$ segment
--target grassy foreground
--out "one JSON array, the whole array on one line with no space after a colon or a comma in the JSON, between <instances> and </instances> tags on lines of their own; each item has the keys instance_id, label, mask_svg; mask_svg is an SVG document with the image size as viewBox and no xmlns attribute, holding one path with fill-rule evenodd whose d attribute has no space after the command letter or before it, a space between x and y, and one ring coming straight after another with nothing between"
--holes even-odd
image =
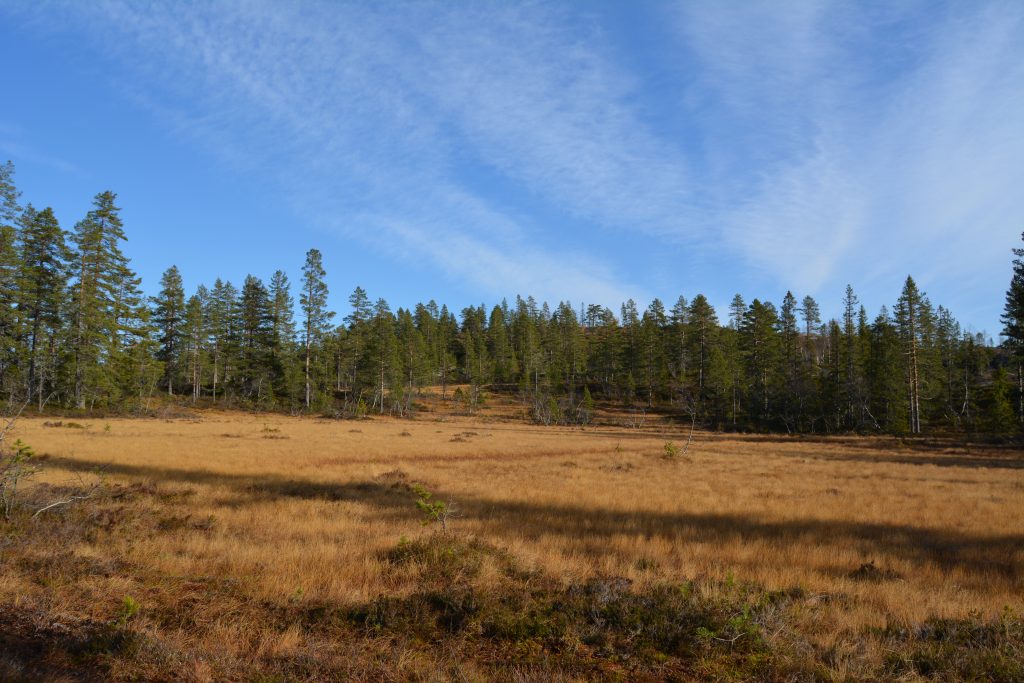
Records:
<instances>
[{"instance_id":1,"label":"grassy foreground","mask_svg":"<svg viewBox=\"0 0 1024 683\"><path fill-rule=\"evenodd\" d=\"M862 438L810 440L699 434L684 455L685 431L653 421L640 430L609 425L582 429L534 427L501 419L425 416L413 421L374 420L355 422L204 412L182 419L100 419L89 421L22 419L15 435L35 448L43 471L25 502L39 505L69 492L72 478L102 471L106 486L94 498L32 518L28 507L0 525L0 680L518 680L1024 680L1024 456L1011 450ZM445 534L415 506L419 489L454 510Z\"/></svg>"}]
</instances>

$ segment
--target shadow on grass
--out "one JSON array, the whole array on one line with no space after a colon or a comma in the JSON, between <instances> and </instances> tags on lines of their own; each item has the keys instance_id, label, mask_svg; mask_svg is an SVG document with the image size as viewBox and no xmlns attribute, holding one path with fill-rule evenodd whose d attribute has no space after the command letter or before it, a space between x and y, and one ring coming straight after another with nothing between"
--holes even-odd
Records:
<instances>
[{"instance_id":1,"label":"shadow on grass","mask_svg":"<svg viewBox=\"0 0 1024 683\"><path fill-rule=\"evenodd\" d=\"M270 474L241 475L220 473L197 469L165 468L124 463L111 463L95 460L50 456L45 459L45 466L75 472L99 472L106 475L119 475L157 483L172 483L202 485L227 488L233 493L230 498L217 500L217 504L236 507L282 498L294 498L308 500L351 501L374 506L403 517L414 517L418 515L412 502L413 498L408 485L386 479L380 480L338 482L288 478Z\"/></svg>"},{"instance_id":2,"label":"shadow on grass","mask_svg":"<svg viewBox=\"0 0 1024 683\"><path fill-rule=\"evenodd\" d=\"M721 543L763 541L792 546L795 554L814 546L861 547L866 554L885 553L919 564L934 564L945 569L960 568L973 573L1001 576L1018 581L1024 562L1024 533L978 537L950 530L921 528L907 525L816 519L768 521L750 515L689 512L625 512L570 505L545 504L459 495L456 500L463 515L486 523L506 524L529 539L557 533L570 538L606 539L622 535L668 538L677 543ZM288 479L277 475L236 475L194 470L50 457L47 465L74 471L92 470L161 482L173 482L219 486L232 489L234 496L219 503L235 507L283 498L358 502L375 508L376 518L411 519L420 517L407 484L381 480L337 482ZM448 499L444 491L433 491L438 499Z\"/></svg>"},{"instance_id":3,"label":"shadow on grass","mask_svg":"<svg viewBox=\"0 0 1024 683\"><path fill-rule=\"evenodd\" d=\"M1019 444L972 443L953 438L934 437L903 439L887 436L849 436L752 434L698 431L695 435L695 450L702 444L737 443L756 445L777 444L782 448L776 450L766 449L766 454L772 456L842 462L887 463L907 465L931 465L945 467L1008 469L1024 470L1024 453ZM685 439L687 431L669 431L652 427L637 429L607 427L598 429L559 428L571 431L574 437L639 441ZM487 425L488 431L524 431L522 426ZM819 444L824 452L790 451L785 447L805 447ZM552 434L552 427L526 427L540 434ZM832 452L826 449L838 447L858 451L854 453Z\"/></svg>"},{"instance_id":4,"label":"shadow on grass","mask_svg":"<svg viewBox=\"0 0 1024 683\"><path fill-rule=\"evenodd\" d=\"M805 518L782 521L769 521L746 515L715 513L690 513L620 512L565 505L542 505L512 501L484 500L459 500L466 515L474 518L513 520L517 532L528 537L558 534L573 538L629 536L670 538L682 544L693 543L721 544L735 542L767 541L784 546L791 545L794 557L816 546L860 547L866 554L885 553L920 564L933 563L945 569L957 567L976 573L988 574L995 573L1011 579L1020 579L1024 565L1024 533L978 537L947 530L927 529L905 525Z\"/></svg>"},{"instance_id":5,"label":"shadow on grass","mask_svg":"<svg viewBox=\"0 0 1024 683\"><path fill-rule=\"evenodd\" d=\"M906 465L931 465L941 467L980 469L1007 469L1024 470L1024 458L1019 453L1007 451L1007 456L940 453L931 452L927 449L919 449L904 453L894 453L890 451L872 450L879 447L858 446L870 452L862 453L812 453L776 451L771 454L780 457L837 462L872 463L886 463Z\"/></svg>"}]
</instances>

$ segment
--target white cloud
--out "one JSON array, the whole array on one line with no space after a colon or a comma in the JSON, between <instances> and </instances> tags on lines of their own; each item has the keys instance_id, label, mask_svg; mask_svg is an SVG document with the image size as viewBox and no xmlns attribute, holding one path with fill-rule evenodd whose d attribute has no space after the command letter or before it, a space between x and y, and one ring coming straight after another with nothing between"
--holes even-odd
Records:
<instances>
[{"instance_id":1,"label":"white cloud","mask_svg":"<svg viewBox=\"0 0 1024 683\"><path fill-rule=\"evenodd\" d=\"M16 160L20 162L29 162L49 167L61 172L81 177L87 177L86 173L74 164L64 159L47 153L30 144L20 140L19 136L7 138L0 136L0 157L4 162L8 160ZM0 127L0 135L4 135L4 130Z\"/></svg>"},{"instance_id":2,"label":"white cloud","mask_svg":"<svg viewBox=\"0 0 1024 683\"><path fill-rule=\"evenodd\" d=\"M982 317L996 317L979 300L998 301L1003 278L997 271L1022 226L1024 174L1024 9L1010 2L858 4L805 0L789 2L689 3L665 12L677 21L673 39L655 48L660 78L671 80L679 100L668 102L638 61L621 59L624 44L596 9L539 4L401 4L233 2L194 6L105 0L95 3L58 2L41 11L50 21L54 7L71 18L64 29L83 30L130 69L124 91L178 130L237 166L277 175L276 183L308 221L410 262L428 262L448 277L500 295L513 290L589 300L640 297L647 269L609 250L599 254L574 247L583 235L564 235L549 223L560 218L685 258L741 286L752 281L837 296L844 282L883 282L886 296L909 269L925 281L957 282L976 293L960 297Z\"/></svg>"},{"instance_id":3,"label":"white cloud","mask_svg":"<svg viewBox=\"0 0 1024 683\"><path fill-rule=\"evenodd\" d=\"M753 150L721 145L721 177L727 199L716 212L727 240L753 264L787 286L835 290L844 281L881 280L892 298L891 285L911 271L969 309L968 313L992 321L995 311L977 303L983 296L998 303L1004 278L992 268L1014 243L1024 206L1024 118L1024 12L1018 4L990 3L938 8L907 6L886 8L808 2L789 5L784 13L773 3L690 6L681 28L703 62L706 87L722 96L728 123Z\"/></svg>"},{"instance_id":4,"label":"white cloud","mask_svg":"<svg viewBox=\"0 0 1024 683\"><path fill-rule=\"evenodd\" d=\"M501 208L465 174L474 165L491 168L496 179L573 214L605 225L659 231L671 219L685 180L681 165L662 153L661 143L639 123L631 108L628 78L599 54L565 30L550 8L535 5L493 6L405 5L397 11L377 5L331 4L294 6L256 2L204 5L186 12L174 3L141 5L108 0L98 4L64 6L136 71L138 82L124 84L128 95L235 164L274 168L298 211L322 227L340 228L377 248L431 261L443 271L504 294L509 288L551 282L549 294L601 296L637 290L620 282L611 268L586 255L587 274L576 270L532 227ZM337 218L339 214L387 216L378 225L391 227L389 241ZM426 194L444 197L445 214L417 199ZM435 238L441 223L449 250L439 249ZM565 269L564 276L553 278L556 263ZM483 267L461 261L484 261Z\"/></svg>"}]
</instances>

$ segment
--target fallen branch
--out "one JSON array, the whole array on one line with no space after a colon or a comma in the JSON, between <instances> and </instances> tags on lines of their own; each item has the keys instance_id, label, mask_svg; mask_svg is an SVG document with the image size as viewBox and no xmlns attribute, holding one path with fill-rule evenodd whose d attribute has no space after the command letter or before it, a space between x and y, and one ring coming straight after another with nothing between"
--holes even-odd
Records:
<instances>
[{"instance_id":1,"label":"fallen branch","mask_svg":"<svg viewBox=\"0 0 1024 683\"><path fill-rule=\"evenodd\" d=\"M101 485L100 483L96 483L88 490L84 493L72 496L66 499L56 501L38 509L32 516L32 519L49 510L63 506L69 505L76 502L92 498Z\"/></svg>"},{"instance_id":2,"label":"fallen branch","mask_svg":"<svg viewBox=\"0 0 1024 683\"><path fill-rule=\"evenodd\" d=\"M44 512L61 507L70 505L74 503L92 498L103 485L104 481L101 473L97 473L97 480L87 487L85 487L85 483L79 474L78 479L81 486L81 492L64 499L50 503L36 510L31 518L34 519Z\"/></svg>"}]
</instances>

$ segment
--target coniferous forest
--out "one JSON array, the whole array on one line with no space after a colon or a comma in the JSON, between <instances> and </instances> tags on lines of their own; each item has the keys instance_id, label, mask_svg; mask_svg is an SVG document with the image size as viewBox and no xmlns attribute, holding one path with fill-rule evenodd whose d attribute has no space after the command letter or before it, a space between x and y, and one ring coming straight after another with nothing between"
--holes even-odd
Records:
<instances>
[{"instance_id":1,"label":"coniferous forest","mask_svg":"<svg viewBox=\"0 0 1024 683\"><path fill-rule=\"evenodd\" d=\"M588 423L598 403L641 417L648 411L665 412L707 428L795 433L937 433L1008 436L1018 433L1024 413L1021 370L1024 353L1024 249L1017 249L1003 318L1005 343L995 348L980 334L966 334L948 309L934 305L909 276L890 306L869 314L849 285L842 297L841 319L823 320L816 300L789 293L778 303L736 296L725 311L717 312L701 293L669 303L653 300L644 310L630 299L616 311L604 306L538 303L531 297L454 311L433 301L395 310L357 286L349 297L350 313L340 320L329 308L322 253L311 248L296 283L281 269L266 282L251 274L239 285L219 279L188 294L176 266L164 271L156 295L148 298L121 247L126 238L114 192L98 193L88 214L66 231L50 209L21 205L11 162L0 168L0 383L5 401L45 408L141 412L159 395L220 407L327 413L340 416L371 414L411 415L424 387L439 387L443 395L473 413L490 394L502 393L520 398L526 414L539 423Z\"/></svg>"}]
</instances>

